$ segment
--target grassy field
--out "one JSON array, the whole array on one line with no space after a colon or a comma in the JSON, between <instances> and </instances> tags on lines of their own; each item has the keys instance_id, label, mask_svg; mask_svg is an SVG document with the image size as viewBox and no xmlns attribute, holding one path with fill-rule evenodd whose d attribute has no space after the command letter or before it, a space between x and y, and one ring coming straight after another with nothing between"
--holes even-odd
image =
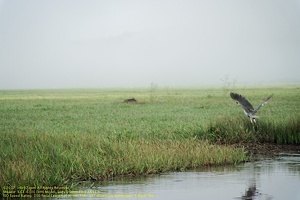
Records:
<instances>
[{"instance_id":1,"label":"grassy field","mask_svg":"<svg viewBox=\"0 0 300 200\"><path fill-rule=\"evenodd\" d=\"M293 86L267 88L237 89L233 91L243 94L256 107L266 97L271 94L275 95L258 113L261 117L256 125L252 125L241 109L229 96L229 91L222 89L126 89L119 90L113 89L43 90L28 90L0 91L0 187L9 186L55 186L70 185L86 180L108 180L115 176L147 174L178 170L185 170L207 165L233 164L247 160L247 151L243 148L234 148L231 144L246 143L300 144L300 87ZM123 103L123 99L132 98L137 98L138 103Z\"/></svg>"}]
</instances>

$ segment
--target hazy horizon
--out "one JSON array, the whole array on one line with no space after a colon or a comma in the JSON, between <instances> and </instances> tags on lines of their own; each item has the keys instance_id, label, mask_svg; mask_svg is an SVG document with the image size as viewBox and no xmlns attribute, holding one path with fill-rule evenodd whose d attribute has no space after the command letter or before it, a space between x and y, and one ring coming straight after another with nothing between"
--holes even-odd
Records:
<instances>
[{"instance_id":1,"label":"hazy horizon","mask_svg":"<svg viewBox=\"0 0 300 200\"><path fill-rule=\"evenodd\" d=\"M20 1L16 0L0 0L0 89L37 89L72 88L126 88L149 87L153 83L160 87L201 87L223 85L222 79L242 85L300 84L300 0L267 0L263 1L255 0L240 1L236 0L223 1L219 0L162 0L130 0L126 1L116 0L107 1L95 0L47 0L43 1L35 0Z\"/></svg>"}]
</instances>

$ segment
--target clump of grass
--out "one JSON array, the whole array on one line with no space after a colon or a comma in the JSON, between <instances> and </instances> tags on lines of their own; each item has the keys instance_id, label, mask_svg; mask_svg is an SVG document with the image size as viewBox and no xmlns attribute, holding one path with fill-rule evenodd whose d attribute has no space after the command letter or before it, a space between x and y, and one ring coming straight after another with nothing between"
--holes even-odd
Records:
<instances>
[{"instance_id":1,"label":"clump of grass","mask_svg":"<svg viewBox=\"0 0 300 200\"><path fill-rule=\"evenodd\" d=\"M9 185L20 186L36 186L45 185L50 186L69 185L74 182L90 180L91 181L97 181L108 180L113 177L127 175L149 174L177 170L183 170L208 165L232 164L244 161L247 158L244 149L235 149L232 147L211 145L207 142L194 139L170 140L145 140L119 139L115 137L104 137L86 134L46 134L40 135L36 133L28 134L17 133L13 134L6 134L1 142L2 150L0 154L1 162L0 187Z\"/></svg>"},{"instance_id":2,"label":"clump of grass","mask_svg":"<svg viewBox=\"0 0 300 200\"><path fill-rule=\"evenodd\" d=\"M249 120L245 118L229 117L222 117L217 119L209 124L207 128L199 132L195 132L195 136L202 139L206 139L212 142L215 142L223 144L248 143L255 142L264 143L287 144L300 144L300 116L294 116L289 118L278 120L279 119L271 120L271 119L264 121L259 119L256 124L252 124Z\"/></svg>"},{"instance_id":3,"label":"clump of grass","mask_svg":"<svg viewBox=\"0 0 300 200\"><path fill-rule=\"evenodd\" d=\"M261 142L271 143L282 144L300 144L300 115L280 120L276 120L263 122L260 124L258 126L256 133L257 136Z\"/></svg>"}]
</instances>

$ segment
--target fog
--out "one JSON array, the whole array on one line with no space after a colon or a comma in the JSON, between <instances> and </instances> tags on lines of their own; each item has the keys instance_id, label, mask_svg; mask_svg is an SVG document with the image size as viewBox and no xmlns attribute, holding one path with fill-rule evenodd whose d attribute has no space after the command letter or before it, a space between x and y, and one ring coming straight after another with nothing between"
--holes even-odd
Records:
<instances>
[{"instance_id":1,"label":"fog","mask_svg":"<svg viewBox=\"0 0 300 200\"><path fill-rule=\"evenodd\" d=\"M57 88L96 88L119 87L149 87L152 82L161 87L196 87L222 85L221 79L241 85L287 84L300 84L300 0L227 0L101 0L0 0L0 89Z\"/></svg>"}]
</instances>

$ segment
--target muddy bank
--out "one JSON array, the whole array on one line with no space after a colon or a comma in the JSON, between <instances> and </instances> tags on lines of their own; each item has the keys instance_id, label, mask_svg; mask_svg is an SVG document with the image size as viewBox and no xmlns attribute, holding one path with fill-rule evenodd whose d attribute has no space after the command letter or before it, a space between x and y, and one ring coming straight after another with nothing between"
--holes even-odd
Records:
<instances>
[{"instance_id":1,"label":"muddy bank","mask_svg":"<svg viewBox=\"0 0 300 200\"><path fill-rule=\"evenodd\" d=\"M270 156L275 155L279 153L300 153L300 145L281 145L277 144L261 143L255 144L257 143L247 143L243 144L236 144L232 146L239 147L244 147L249 155L266 155Z\"/></svg>"}]
</instances>

